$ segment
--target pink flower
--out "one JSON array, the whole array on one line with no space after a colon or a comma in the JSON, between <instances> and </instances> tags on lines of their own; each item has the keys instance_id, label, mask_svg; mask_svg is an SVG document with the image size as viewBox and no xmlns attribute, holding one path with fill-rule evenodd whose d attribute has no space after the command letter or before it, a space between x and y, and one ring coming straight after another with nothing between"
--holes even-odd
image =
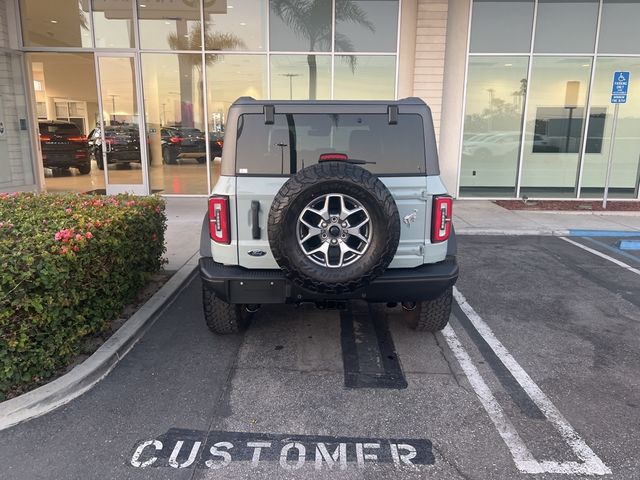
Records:
<instances>
[{"instance_id":1,"label":"pink flower","mask_svg":"<svg viewBox=\"0 0 640 480\"><path fill-rule=\"evenodd\" d=\"M83 240L84 237L80 234L76 234L75 237L75 239L79 241Z\"/></svg>"},{"instance_id":2,"label":"pink flower","mask_svg":"<svg viewBox=\"0 0 640 480\"><path fill-rule=\"evenodd\" d=\"M94 237L92 233L92 232L89 231L88 233L87 231L85 235L87 239L92 239Z\"/></svg>"},{"instance_id":3,"label":"pink flower","mask_svg":"<svg viewBox=\"0 0 640 480\"><path fill-rule=\"evenodd\" d=\"M65 211L67 213L72 213L72 209L70 208L66 208Z\"/></svg>"},{"instance_id":4,"label":"pink flower","mask_svg":"<svg viewBox=\"0 0 640 480\"><path fill-rule=\"evenodd\" d=\"M130 201L125 202L125 206L129 207L132 206L133 206L137 203L133 200L128 200Z\"/></svg>"}]
</instances>

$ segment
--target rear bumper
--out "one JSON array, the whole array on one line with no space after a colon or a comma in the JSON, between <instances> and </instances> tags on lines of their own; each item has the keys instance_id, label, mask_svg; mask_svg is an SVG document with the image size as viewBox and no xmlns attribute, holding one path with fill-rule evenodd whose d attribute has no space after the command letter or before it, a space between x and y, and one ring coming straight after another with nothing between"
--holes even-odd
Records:
<instances>
[{"instance_id":1,"label":"rear bumper","mask_svg":"<svg viewBox=\"0 0 640 480\"><path fill-rule=\"evenodd\" d=\"M437 297L456 282L458 277L458 267L455 257L448 257L445 261L434 264L426 264L412 269L389 269L362 289L338 295L316 293L300 288L289 281L280 270L251 270L236 266L227 266L217 263L210 257L201 257L199 263L200 276L204 284L223 300L230 303L254 304L281 303L293 303L306 301L365 299L372 302L390 302L428 300Z\"/></svg>"}]
</instances>

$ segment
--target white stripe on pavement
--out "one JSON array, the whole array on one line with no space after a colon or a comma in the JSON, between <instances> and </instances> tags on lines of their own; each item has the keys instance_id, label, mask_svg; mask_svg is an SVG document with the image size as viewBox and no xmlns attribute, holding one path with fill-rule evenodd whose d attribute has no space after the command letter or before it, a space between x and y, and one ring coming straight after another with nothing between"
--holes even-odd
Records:
<instances>
[{"instance_id":1,"label":"white stripe on pavement","mask_svg":"<svg viewBox=\"0 0 640 480\"><path fill-rule=\"evenodd\" d=\"M572 240L565 237L558 237L562 240L572 244L578 247L595 255L605 259L635 274L640 275L640 270L633 267L623 262L582 244L578 242Z\"/></svg>"},{"instance_id":2,"label":"white stripe on pavement","mask_svg":"<svg viewBox=\"0 0 640 480\"><path fill-rule=\"evenodd\" d=\"M561 462L547 461L539 462L535 460L524 444L479 373L450 326L442 332L488 414L511 452L518 469L527 473L551 473L581 475L599 475L612 474L610 470L582 439L551 401L542 391L495 336L489 327L468 303L456 287L452 290L456 301L473 326L483 338L531 399L554 426L582 463L576 462Z\"/></svg>"}]
</instances>

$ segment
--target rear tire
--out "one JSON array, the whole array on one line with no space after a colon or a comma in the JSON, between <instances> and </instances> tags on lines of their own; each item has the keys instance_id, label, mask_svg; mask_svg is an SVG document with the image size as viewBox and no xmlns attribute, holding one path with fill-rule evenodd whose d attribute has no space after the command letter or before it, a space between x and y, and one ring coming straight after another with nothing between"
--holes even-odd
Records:
<instances>
[{"instance_id":1,"label":"rear tire","mask_svg":"<svg viewBox=\"0 0 640 480\"><path fill-rule=\"evenodd\" d=\"M238 304L230 304L216 297L214 293L205 286L203 286L203 305L205 320L208 327L213 333L221 335L238 333L245 330L248 326L250 322L251 314L244 309L242 305Z\"/></svg>"},{"instance_id":2,"label":"rear tire","mask_svg":"<svg viewBox=\"0 0 640 480\"><path fill-rule=\"evenodd\" d=\"M79 165L78 170L81 175L85 175L90 173L91 169L91 165L89 164L87 165L80 166Z\"/></svg>"},{"instance_id":3,"label":"rear tire","mask_svg":"<svg viewBox=\"0 0 640 480\"><path fill-rule=\"evenodd\" d=\"M448 322L451 313L452 305L452 287L450 287L440 296L431 300L417 302L415 309L405 313L409 320L409 324L411 328L417 331L436 332L444 329Z\"/></svg>"}]
</instances>

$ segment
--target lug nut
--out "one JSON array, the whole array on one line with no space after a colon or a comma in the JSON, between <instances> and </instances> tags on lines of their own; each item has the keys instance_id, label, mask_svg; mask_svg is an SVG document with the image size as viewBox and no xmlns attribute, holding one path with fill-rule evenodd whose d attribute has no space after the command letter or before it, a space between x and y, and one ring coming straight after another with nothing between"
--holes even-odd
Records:
<instances>
[{"instance_id":1,"label":"lug nut","mask_svg":"<svg viewBox=\"0 0 640 480\"><path fill-rule=\"evenodd\" d=\"M337 242L337 240L336 239L332 239L331 242L332 244L336 244Z\"/></svg>"},{"instance_id":2,"label":"lug nut","mask_svg":"<svg viewBox=\"0 0 640 480\"><path fill-rule=\"evenodd\" d=\"M327 227L327 223L326 222L322 222L321 225L321 227L325 228Z\"/></svg>"},{"instance_id":3,"label":"lug nut","mask_svg":"<svg viewBox=\"0 0 640 480\"><path fill-rule=\"evenodd\" d=\"M327 234L326 233L322 233L322 238L327 238Z\"/></svg>"},{"instance_id":4,"label":"lug nut","mask_svg":"<svg viewBox=\"0 0 640 480\"><path fill-rule=\"evenodd\" d=\"M341 236L342 238L346 238L346 233L343 232Z\"/></svg>"},{"instance_id":5,"label":"lug nut","mask_svg":"<svg viewBox=\"0 0 640 480\"><path fill-rule=\"evenodd\" d=\"M342 227L346 228L347 226L347 222L343 222L342 225Z\"/></svg>"},{"instance_id":6,"label":"lug nut","mask_svg":"<svg viewBox=\"0 0 640 480\"><path fill-rule=\"evenodd\" d=\"M332 217L331 220L333 223L337 223L338 221L338 217Z\"/></svg>"}]
</instances>

